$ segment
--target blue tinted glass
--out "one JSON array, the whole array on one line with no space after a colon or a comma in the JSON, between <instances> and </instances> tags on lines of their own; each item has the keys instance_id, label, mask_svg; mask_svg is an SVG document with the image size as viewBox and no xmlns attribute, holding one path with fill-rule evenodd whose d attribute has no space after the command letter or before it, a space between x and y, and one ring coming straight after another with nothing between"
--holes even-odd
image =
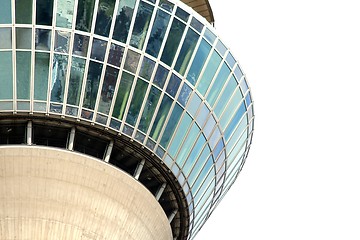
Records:
<instances>
[{"instance_id":1,"label":"blue tinted glass","mask_svg":"<svg viewBox=\"0 0 360 240\"><path fill-rule=\"evenodd\" d=\"M180 93L178 97L178 102L179 102L184 106L186 106L187 101L188 102L190 95L192 91L190 87L188 85L184 83Z\"/></svg>"},{"instance_id":2,"label":"blue tinted glass","mask_svg":"<svg viewBox=\"0 0 360 240\"><path fill-rule=\"evenodd\" d=\"M153 25L147 45L146 52L147 53L156 58L157 58L160 48L162 44L165 33L169 22L170 16L170 15L160 10L158 10L154 21L154 25Z\"/></svg>"},{"instance_id":3,"label":"blue tinted glass","mask_svg":"<svg viewBox=\"0 0 360 240\"><path fill-rule=\"evenodd\" d=\"M107 37L109 34L111 24L114 10L115 2L115 0L99 0L98 10L97 15L95 27L95 34L101 35Z\"/></svg>"},{"instance_id":4,"label":"blue tinted glass","mask_svg":"<svg viewBox=\"0 0 360 240\"><path fill-rule=\"evenodd\" d=\"M212 54L210 59L201 78L197 87L198 91L204 96L208 88L211 83L214 76L220 64L221 60L221 58L220 56L215 50Z\"/></svg>"},{"instance_id":5,"label":"blue tinted glass","mask_svg":"<svg viewBox=\"0 0 360 240\"><path fill-rule=\"evenodd\" d=\"M173 21L167 40L161 57L161 61L165 63L169 66L171 66L180 43L185 28L185 24L175 18Z\"/></svg>"},{"instance_id":6,"label":"blue tinted glass","mask_svg":"<svg viewBox=\"0 0 360 240\"><path fill-rule=\"evenodd\" d=\"M244 103L243 101L240 107L239 107L234 116L229 124L226 128L224 132L225 139L228 140L230 136L230 135L240 121L241 118L244 114L246 110L245 107Z\"/></svg>"},{"instance_id":7,"label":"blue tinted glass","mask_svg":"<svg viewBox=\"0 0 360 240\"><path fill-rule=\"evenodd\" d=\"M143 113L138 126L139 129L144 132L147 132L149 126L156 108L161 92L159 89L153 86L152 86L150 90L150 92L144 107Z\"/></svg>"},{"instance_id":8,"label":"blue tinted glass","mask_svg":"<svg viewBox=\"0 0 360 240\"><path fill-rule=\"evenodd\" d=\"M207 119L210 112L210 111L206 105L204 104L203 104L197 116L196 115L196 120L200 127L201 125L201 128Z\"/></svg>"},{"instance_id":9,"label":"blue tinted glass","mask_svg":"<svg viewBox=\"0 0 360 240\"><path fill-rule=\"evenodd\" d=\"M113 39L117 40L121 42L126 43L127 38L128 36L130 25L134 10L135 2L137 1L133 0L124 0L120 1L116 18L115 26L113 34Z\"/></svg>"},{"instance_id":10,"label":"blue tinted glass","mask_svg":"<svg viewBox=\"0 0 360 240\"><path fill-rule=\"evenodd\" d=\"M183 21L187 22L189 17L189 13L188 13L179 7L177 7L176 14L176 16L183 20Z\"/></svg>"},{"instance_id":11,"label":"blue tinted glass","mask_svg":"<svg viewBox=\"0 0 360 240\"><path fill-rule=\"evenodd\" d=\"M248 107L251 103L251 100L250 93L249 91L246 97L245 96L246 104Z\"/></svg>"},{"instance_id":12,"label":"blue tinted glass","mask_svg":"<svg viewBox=\"0 0 360 240\"><path fill-rule=\"evenodd\" d=\"M202 101L199 96L195 93L192 97L187 108L188 112L193 116L195 116L198 109Z\"/></svg>"},{"instance_id":13,"label":"blue tinted glass","mask_svg":"<svg viewBox=\"0 0 360 240\"><path fill-rule=\"evenodd\" d=\"M186 36L181 49L175 65L174 69L182 75L184 75L196 45L199 38L199 35L192 30L193 29L188 29Z\"/></svg>"},{"instance_id":14,"label":"blue tinted glass","mask_svg":"<svg viewBox=\"0 0 360 240\"><path fill-rule=\"evenodd\" d=\"M123 116L126 105L130 92L134 78L134 76L128 73L124 72L123 71L122 76L118 90L117 96L114 108L112 115L114 117L121 120Z\"/></svg>"},{"instance_id":15,"label":"blue tinted glass","mask_svg":"<svg viewBox=\"0 0 360 240\"><path fill-rule=\"evenodd\" d=\"M240 65L237 65L234 71L234 73L238 81L239 83L241 79L241 78L243 75L243 74L239 66Z\"/></svg>"},{"instance_id":16,"label":"blue tinted glass","mask_svg":"<svg viewBox=\"0 0 360 240\"><path fill-rule=\"evenodd\" d=\"M216 78L207 97L207 101L209 102L211 106L213 106L219 94L223 87L223 86L227 79L230 73L230 69L228 67L224 62L220 70L220 71L216 77Z\"/></svg>"},{"instance_id":17,"label":"blue tinted glass","mask_svg":"<svg viewBox=\"0 0 360 240\"><path fill-rule=\"evenodd\" d=\"M191 66L191 67L187 75L187 80L194 85L197 81L203 66L211 49L211 47L209 43L208 43L204 40L202 40Z\"/></svg>"},{"instance_id":18,"label":"blue tinted glass","mask_svg":"<svg viewBox=\"0 0 360 240\"><path fill-rule=\"evenodd\" d=\"M174 5L174 4L166 0L160 0L159 6L163 9L171 13L173 11Z\"/></svg>"},{"instance_id":19,"label":"blue tinted glass","mask_svg":"<svg viewBox=\"0 0 360 240\"><path fill-rule=\"evenodd\" d=\"M180 125L177 130L171 145L170 146L168 151L171 156L174 157L178 150L178 149L182 142L187 132L187 130L192 120L190 116L186 113L180 123Z\"/></svg>"},{"instance_id":20,"label":"blue tinted glass","mask_svg":"<svg viewBox=\"0 0 360 240\"><path fill-rule=\"evenodd\" d=\"M227 50L227 49L224 44L223 44L221 40L218 40L217 45L216 43L216 48L221 55L224 56Z\"/></svg>"},{"instance_id":21,"label":"blue tinted glass","mask_svg":"<svg viewBox=\"0 0 360 240\"><path fill-rule=\"evenodd\" d=\"M104 59L107 46L107 41L102 40L94 38L92 46L91 57L92 59L100 61L103 61Z\"/></svg>"},{"instance_id":22,"label":"blue tinted glass","mask_svg":"<svg viewBox=\"0 0 360 240\"><path fill-rule=\"evenodd\" d=\"M239 103L241 103L243 97L239 88L237 87L233 96L227 105L227 106L224 112L221 117L220 121L220 125L224 127L227 125L231 118L234 112L234 110L238 108Z\"/></svg>"},{"instance_id":23,"label":"blue tinted glass","mask_svg":"<svg viewBox=\"0 0 360 240\"><path fill-rule=\"evenodd\" d=\"M182 166L185 162L194 144L197 139L200 132L200 131L199 127L195 124L193 124L182 146L176 159L176 163L177 162L179 166Z\"/></svg>"},{"instance_id":24,"label":"blue tinted glass","mask_svg":"<svg viewBox=\"0 0 360 240\"><path fill-rule=\"evenodd\" d=\"M204 165L205 163L209 167L212 165L213 161L212 162L212 157L210 157L210 150L208 146L209 145L206 145L201 154L198 160L193 168L191 168L188 169L192 171L191 172L189 180L190 185L192 180L193 181L196 176L198 176L199 173ZM185 175L189 175L188 171L184 171Z\"/></svg>"},{"instance_id":25,"label":"blue tinted glass","mask_svg":"<svg viewBox=\"0 0 360 240\"><path fill-rule=\"evenodd\" d=\"M47 99L48 85L49 71L50 55L51 54L47 53L36 52L35 55L35 67L34 88L34 99L37 100L41 100L46 101Z\"/></svg>"},{"instance_id":26,"label":"blue tinted glass","mask_svg":"<svg viewBox=\"0 0 360 240\"><path fill-rule=\"evenodd\" d=\"M198 20L194 17L193 17L191 21L190 25L200 33L201 33L203 28L203 24Z\"/></svg>"},{"instance_id":27,"label":"blue tinted glass","mask_svg":"<svg viewBox=\"0 0 360 240\"><path fill-rule=\"evenodd\" d=\"M150 80L151 77L155 66L155 62L152 60L146 57L144 57L142 63L139 75L142 77L147 80Z\"/></svg>"},{"instance_id":28,"label":"blue tinted glass","mask_svg":"<svg viewBox=\"0 0 360 240\"><path fill-rule=\"evenodd\" d=\"M226 58L226 60L228 63L231 69L234 65L235 65L236 61L230 52L229 52Z\"/></svg>"},{"instance_id":29,"label":"blue tinted glass","mask_svg":"<svg viewBox=\"0 0 360 240\"><path fill-rule=\"evenodd\" d=\"M0 78L1 82L0 93L0 99L12 99L13 97L13 81L12 60L12 52L9 51L3 52L0 51Z\"/></svg>"},{"instance_id":30,"label":"blue tinted glass","mask_svg":"<svg viewBox=\"0 0 360 240\"><path fill-rule=\"evenodd\" d=\"M103 65L99 63L91 61L90 61L87 78L85 90L84 100L83 103L83 107L90 109L94 109L96 101L99 86L100 78L102 70Z\"/></svg>"},{"instance_id":31,"label":"blue tinted glass","mask_svg":"<svg viewBox=\"0 0 360 240\"><path fill-rule=\"evenodd\" d=\"M53 11L53 0L36 0L36 24L39 25L45 25L50 26L52 25Z\"/></svg>"},{"instance_id":32,"label":"blue tinted glass","mask_svg":"<svg viewBox=\"0 0 360 240\"><path fill-rule=\"evenodd\" d=\"M77 13L76 26L76 30L84 31L86 32L90 32L92 23L95 0L79 0L78 3Z\"/></svg>"},{"instance_id":33,"label":"blue tinted glass","mask_svg":"<svg viewBox=\"0 0 360 240\"><path fill-rule=\"evenodd\" d=\"M216 35L213 33L207 28L206 29L204 35L205 39L206 38L212 45L216 39Z\"/></svg>"},{"instance_id":34,"label":"blue tinted glass","mask_svg":"<svg viewBox=\"0 0 360 240\"><path fill-rule=\"evenodd\" d=\"M194 165L200 154L205 144L206 140L202 133L200 136L194 146L184 166L183 167L183 173L187 175L190 171Z\"/></svg>"},{"instance_id":35,"label":"blue tinted glass","mask_svg":"<svg viewBox=\"0 0 360 240\"><path fill-rule=\"evenodd\" d=\"M224 143L222 139L221 139L213 150L213 153L214 159L218 159L217 158L220 152L224 147Z\"/></svg>"},{"instance_id":36,"label":"blue tinted glass","mask_svg":"<svg viewBox=\"0 0 360 240\"><path fill-rule=\"evenodd\" d=\"M30 99L30 87L31 67L31 52L21 52L17 51L16 54L16 84L17 98L20 99Z\"/></svg>"},{"instance_id":37,"label":"blue tinted glass","mask_svg":"<svg viewBox=\"0 0 360 240\"><path fill-rule=\"evenodd\" d=\"M2 0L1 5L2 3L0 10L0 24L8 24L12 23L11 14L12 13L11 8L11 0Z\"/></svg>"},{"instance_id":38,"label":"blue tinted glass","mask_svg":"<svg viewBox=\"0 0 360 240\"><path fill-rule=\"evenodd\" d=\"M56 16L57 14L56 21L56 26L59 27L67 28L71 29L72 28L72 24L74 11L74 6L75 0L57 0L57 5Z\"/></svg>"},{"instance_id":39,"label":"blue tinted glass","mask_svg":"<svg viewBox=\"0 0 360 240\"><path fill-rule=\"evenodd\" d=\"M166 89L166 92L172 96L173 97L175 97L176 94L178 89L181 82L181 79L177 76L174 74L172 74L170 78L169 82Z\"/></svg>"},{"instance_id":40,"label":"blue tinted glass","mask_svg":"<svg viewBox=\"0 0 360 240\"><path fill-rule=\"evenodd\" d=\"M164 95L156 117L150 133L150 136L155 140L157 140L162 129L164 123L168 114L169 114L169 110L173 101L172 100L171 98L166 95Z\"/></svg>"},{"instance_id":41,"label":"blue tinted glass","mask_svg":"<svg viewBox=\"0 0 360 240\"><path fill-rule=\"evenodd\" d=\"M164 85L169 72L170 71L161 65L158 65L155 76L153 82L155 85L161 88L163 88Z\"/></svg>"},{"instance_id":42,"label":"blue tinted glass","mask_svg":"<svg viewBox=\"0 0 360 240\"><path fill-rule=\"evenodd\" d=\"M178 104L175 104L174 108L171 115L166 127L163 135L159 144L165 148L167 148L167 147L176 127L178 123L183 110Z\"/></svg>"},{"instance_id":43,"label":"blue tinted glass","mask_svg":"<svg viewBox=\"0 0 360 240\"><path fill-rule=\"evenodd\" d=\"M146 37L150 22L152 13L154 7L142 1L141 1L139 5L132 34L130 42L130 45L139 49L143 49L144 42Z\"/></svg>"},{"instance_id":44,"label":"blue tinted glass","mask_svg":"<svg viewBox=\"0 0 360 240\"><path fill-rule=\"evenodd\" d=\"M229 100L237 86L237 84L235 79L232 75L226 86L224 90L221 94L214 110L215 114L219 117L220 117L224 110Z\"/></svg>"},{"instance_id":45,"label":"blue tinted glass","mask_svg":"<svg viewBox=\"0 0 360 240\"><path fill-rule=\"evenodd\" d=\"M144 98L148 85L149 84L140 79L138 79L136 84L135 89L133 93L132 100L127 114L126 121L129 124L134 126L138 118L141 107L144 100Z\"/></svg>"},{"instance_id":46,"label":"blue tinted glass","mask_svg":"<svg viewBox=\"0 0 360 240\"><path fill-rule=\"evenodd\" d=\"M51 101L55 102L59 102L62 103L64 99L63 98L64 96L65 84L67 72L68 61L68 57L63 55L55 54L54 55L52 70L52 74L51 91Z\"/></svg>"}]
</instances>

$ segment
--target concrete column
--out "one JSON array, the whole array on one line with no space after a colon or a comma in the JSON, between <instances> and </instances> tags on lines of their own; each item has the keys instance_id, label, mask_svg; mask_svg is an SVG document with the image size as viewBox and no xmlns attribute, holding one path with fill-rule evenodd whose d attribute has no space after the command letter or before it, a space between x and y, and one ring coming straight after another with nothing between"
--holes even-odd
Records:
<instances>
[{"instance_id":1,"label":"concrete column","mask_svg":"<svg viewBox=\"0 0 360 240\"><path fill-rule=\"evenodd\" d=\"M162 185L158 190L155 196L156 200L158 201L160 198L166 187L166 183L163 183Z\"/></svg>"},{"instance_id":2,"label":"concrete column","mask_svg":"<svg viewBox=\"0 0 360 240\"><path fill-rule=\"evenodd\" d=\"M143 159L138 165L136 169L134 174L134 178L138 180L140 175L145 163L145 159Z\"/></svg>"},{"instance_id":3,"label":"concrete column","mask_svg":"<svg viewBox=\"0 0 360 240\"><path fill-rule=\"evenodd\" d=\"M71 130L69 138L68 146L68 150L72 151L74 146L75 131L75 127L72 127Z\"/></svg>"},{"instance_id":4,"label":"concrete column","mask_svg":"<svg viewBox=\"0 0 360 240\"><path fill-rule=\"evenodd\" d=\"M27 145L32 145L32 121L28 121L27 126Z\"/></svg>"},{"instance_id":5,"label":"concrete column","mask_svg":"<svg viewBox=\"0 0 360 240\"><path fill-rule=\"evenodd\" d=\"M106 153L104 159L104 161L108 163L110 159L111 154L113 147L114 142L112 141L110 141L109 145L108 145Z\"/></svg>"}]
</instances>

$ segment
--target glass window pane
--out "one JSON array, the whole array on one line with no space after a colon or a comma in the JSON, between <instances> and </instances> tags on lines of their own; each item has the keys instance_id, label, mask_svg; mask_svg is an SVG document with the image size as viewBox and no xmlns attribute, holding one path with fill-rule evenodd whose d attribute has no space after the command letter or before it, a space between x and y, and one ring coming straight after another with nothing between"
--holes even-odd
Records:
<instances>
[{"instance_id":1,"label":"glass window pane","mask_svg":"<svg viewBox=\"0 0 360 240\"><path fill-rule=\"evenodd\" d=\"M56 26L70 29L72 28L72 24L74 11L74 4L75 0L57 0L57 9Z\"/></svg>"},{"instance_id":2,"label":"glass window pane","mask_svg":"<svg viewBox=\"0 0 360 240\"><path fill-rule=\"evenodd\" d=\"M207 100L210 105L213 106L219 94L223 87L223 86L227 79L230 73L230 69L228 67L224 62L211 88L207 97Z\"/></svg>"},{"instance_id":3,"label":"glass window pane","mask_svg":"<svg viewBox=\"0 0 360 240\"><path fill-rule=\"evenodd\" d=\"M0 28L0 49L11 49L12 47L12 29L10 28Z\"/></svg>"},{"instance_id":4,"label":"glass window pane","mask_svg":"<svg viewBox=\"0 0 360 240\"><path fill-rule=\"evenodd\" d=\"M126 43L133 14L134 10L135 2L137 1L133 0L124 0L120 1L116 18L115 26L113 34L113 39L117 40L121 42Z\"/></svg>"},{"instance_id":5,"label":"glass window pane","mask_svg":"<svg viewBox=\"0 0 360 240\"><path fill-rule=\"evenodd\" d=\"M161 130L168 114L169 112L169 110L173 101L172 102L171 98L166 95L164 95L163 99L158 111L153 125L150 134L150 136L156 141L159 136Z\"/></svg>"},{"instance_id":6,"label":"glass window pane","mask_svg":"<svg viewBox=\"0 0 360 240\"><path fill-rule=\"evenodd\" d=\"M115 3L115 0L99 0L98 10L97 15L95 27L95 34L96 34L107 37L109 36L109 33L113 15Z\"/></svg>"},{"instance_id":7,"label":"glass window pane","mask_svg":"<svg viewBox=\"0 0 360 240\"><path fill-rule=\"evenodd\" d=\"M207 28L206 29L204 35L205 39L206 38L212 45L216 39L216 35L213 33Z\"/></svg>"},{"instance_id":8,"label":"glass window pane","mask_svg":"<svg viewBox=\"0 0 360 240\"><path fill-rule=\"evenodd\" d=\"M220 64L221 60L221 59L220 55L215 51L214 51L207 65L201 78L197 87L198 91L204 96L208 88L211 83L214 76Z\"/></svg>"},{"instance_id":9,"label":"glass window pane","mask_svg":"<svg viewBox=\"0 0 360 240\"><path fill-rule=\"evenodd\" d=\"M16 54L16 82L17 98L20 99L30 99L30 87L31 67L31 52L21 52L17 51Z\"/></svg>"},{"instance_id":10,"label":"glass window pane","mask_svg":"<svg viewBox=\"0 0 360 240\"><path fill-rule=\"evenodd\" d=\"M236 88L234 96L231 99L226 109L222 115L220 121L221 126L224 128L225 128L233 115L233 114L237 108L238 104L241 103L243 97L241 93L239 88Z\"/></svg>"},{"instance_id":11,"label":"glass window pane","mask_svg":"<svg viewBox=\"0 0 360 240\"><path fill-rule=\"evenodd\" d=\"M226 58L226 60L228 63L231 69L232 67L233 69L234 64L235 66L236 61L231 53L229 52Z\"/></svg>"},{"instance_id":12,"label":"glass window pane","mask_svg":"<svg viewBox=\"0 0 360 240\"><path fill-rule=\"evenodd\" d=\"M181 105L175 104L174 108L168 122L163 134L162 139L161 137L160 145L164 147L166 149L172 136L178 123L180 118L183 111L183 108L179 106Z\"/></svg>"},{"instance_id":13,"label":"glass window pane","mask_svg":"<svg viewBox=\"0 0 360 240\"><path fill-rule=\"evenodd\" d=\"M145 105L141 119L138 127L141 131L146 132L147 132L149 126L151 121L158 102L161 92L159 89L153 86L152 86L150 90L150 92L146 102Z\"/></svg>"},{"instance_id":14,"label":"glass window pane","mask_svg":"<svg viewBox=\"0 0 360 240\"><path fill-rule=\"evenodd\" d=\"M224 44L223 44L221 40L218 40L217 45L216 43L216 48L221 55L224 56L227 50L227 49Z\"/></svg>"},{"instance_id":15,"label":"glass window pane","mask_svg":"<svg viewBox=\"0 0 360 240\"><path fill-rule=\"evenodd\" d=\"M83 103L83 107L94 110L95 105L97 96L102 69L103 65L100 63L90 61L89 67L86 84L85 90L85 94Z\"/></svg>"},{"instance_id":16,"label":"glass window pane","mask_svg":"<svg viewBox=\"0 0 360 240\"><path fill-rule=\"evenodd\" d=\"M169 80L169 82L167 86L166 92L172 96L173 97L175 97L178 90L179 86L181 82L181 79L177 76L174 74L172 74Z\"/></svg>"},{"instance_id":17,"label":"glass window pane","mask_svg":"<svg viewBox=\"0 0 360 240\"><path fill-rule=\"evenodd\" d=\"M108 58L108 63L118 67L120 67L123 58L124 52L124 47L117 45L113 43L112 43L110 47L110 50Z\"/></svg>"},{"instance_id":18,"label":"glass window pane","mask_svg":"<svg viewBox=\"0 0 360 240\"><path fill-rule=\"evenodd\" d=\"M43 50L48 51L50 50L51 42L51 30L45 29L38 29L38 27L35 31L35 48L38 50Z\"/></svg>"},{"instance_id":19,"label":"glass window pane","mask_svg":"<svg viewBox=\"0 0 360 240\"><path fill-rule=\"evenodd\" d=\"M2 0L1 4L0 13L0 24L8 24L12 23L11 14L12 13L11 8L11 0Z\"/></svg>"},{"instance_id":20,"label":"glass window pane","mask_svg":"<svg viewBox=\"0 0 360 240\"><path fill-rule=\"evenodd\" d=\"M213 163L213 158L211 157L209 157L206 162L205 166L201 169L202 165L200 166L196 166L197 170L201 170L200 174L199 175L199 171L192 171L188 179L188 183L192 186L197 178L204 179L208 173L210 169L213 171L212 169ZM199 185L202 181L196 181ZM204 156L206 157L205 154Z\"/></svg>"},{"instance_id":21,"label":"glass window pane","mask_svg":"<svg viewBox=\"0 0 360 240\"><path fill-rule=\"evenodd\" d=\"M67 53L69 52L70 36L70 32L62 31L57 30L56 32L55 30L55 42L54 51L57 52L63 53Z\"/></svg>"},{"instance_id":22,"label":"glass window pane","mask_svg":"<svg viewBox=\"0 0 360 240\"><path fill-rule=\"evenodd\" d=\"M78 57L73 57L72 59L70 76L69 83L67 99L67 104L75 105L78 106L79 104L82 87L83 78L85 69L85 59L77 58Z\"/></svg>"},{"instance_id":23,"label":"glass window pane","mask_svg":"<svg viewBox=\"0 0 360 240\"><path fill-rule=\"evenodd\" d=\"M15 19L17 24L31 24L32 22L32 2L34 1L30 0L25 0L27 1L21 0L15 0Z\"/></svg>"},{"instance_id":24,"label":"glass window pane","mask_svg":"<svg viewBox=\"0 0 360 240\"><path fill-rule=\"evenodd\" d=\"M108 114L111 106L112 101L114 94L116 84L119 71L118 69L108 66L107 66L103 83L102 88L98 111L103 113Z\"/></svg>"},{"instance_id":25,"label":"glass window pane","mask_svg":"<svg viewBox=\"0 0 360 240\"><path fill-rule=\"evenodd\" d=\"M176 16L183 20L183 21L187 22L189 17L189 13L188 13L179 7L177 7L176 14Z\"/></svg>"},{"instance_id":26,"label":"glass window pane","mask_svg":"<svg viewBox=\"0 0 360 240\"><path fill-rule=\"evenodd\" d=\"M130 92L134 78L134 76L128 73L124 72L123 71L122 76L118 90L117 96L112 116L120 120L122 119L123 115L126 105Z\"/></svg>"},{"instance_id":27,"label":"glass window pane","mask_svg":"<svg viewBox=\"0 0 360 240\"><path fill-rule=\"evenodd\" d=\"M198 114L196 117L196 120L199 125L200 126L202 127L205 122L206 121L208 116L210 112L210 111L205 104L202 104L202 105Z\"/></svg>"},{"instance_id":28,"label":"glass window pane","mask_svg":"<svg viewBox=\"0 0 360 240\"><path fill-rule=\"evenodd\" d=\"M183 165L187 158L194 144L197 139L197 137L200 132L200 130L198 126L194 123L191 128L182 146L176 159L176 163L177 162L179 166L183 166Z\"/></svg>"},{"instance_id":29,"label":"glass window pane","mask_svg":"<svg viewBox=\"0 0 360 240\"><path fill-rule=\"evenodd\" d=\"M220 117L224 110L229 100L237 86L237 83L233 75L232 75L226 86L219 99L214 110L215 114L219 117Z\"/></svg>"},{"instance_id":30,"label":"glass window pane","mask_svg":"<svg viewBox=\"0 0 360 240\"><path fill-rule=\"evenodd\" d=\"M45 25L50 26L52 25L53 11L53 0L36 0L36 24L39 25Z\"/></svg>"},{"instance_id":31,"label":"glass window pane","mask_svg":"<svg viewBox=\"0 0 360 240\"><path fill-rule=\"evenodd\" d=\"M178 97L178 102L179 102L185 107L189 99L190 95L192 91L192 89L186 84L184 84Z\"/></svg>"},{"instance_id":32,"label":"glass window pane","mask_svg":"<svg viewBox=\"0 0 360 240\"><path fill-rule=\"evenodd\" d=\"M13 97L13 81L12 60L12 52L8 51L4 52L0 52L0 79L1 83L0 92L0 99L12 99Z\"/></svg>"},{"instance_id":33,"label":"glass window pane","mask_svg":"<svg viewBox=\"0 0 360 240\"><path fill-rule=\"evenodd\" d=\"M226 128L224 132L224 136L226 140L228 140L231 134L237 125L238 124L239 124L241 118L244 114L246 111L245 107L244 102L242 102L241 106L238 108L233 118L232 118L230 123ZM224 125L223 127L225 127Z\"/></svg>"},{"instance_id":34,"label":"glass window pane","mask_svg":"<svg viewBox=\"0 0 360 240\"><path fill-rule=\"evenodd\" d=\"M78 5L77 13L76 26L76 30L87 31L85 32L90 32L92 23L93 13L95 2L95 0L79 0Z\"/></svg>"},{"instance_id":35,"label":"glass window pane","mask_svg":"<svg viewBox=\"0 0 360 240\"><path fill-rule=\"evenodd\" d=\"M64 94L65 86L67 71L68 61L68 57L64 55L56 54L54 54L53 64L52 71L52 77L51 90L50 88L51 94L51 101L55 102L59 102L62 103Z\"/></svg>"},{"instance_id":36,"label":"glass window pane","mask_svg":"<svg viewBox=\"0 0 360 240\"><path fill-rule=\"evenodd\" d=\"M183 173L186 175L188 175L191 169L195 163L199 156L206 142L206 140L202 133L200 136L194 146L185 164L182 169L183 169Z\"/></svg>"},{"instance_id":37,"label":"glass window pane","mask_svg":"<svg viewBox=\"0 0 360 240\"><path fill-rule=\"evenodd\" d=\"M181 49L175 66L174 69L183 76L185 72L191 58L196 45L199 37L200 36L191 29L188 29L188 31Z\"/></svg>"},{"instance_id":38,"label":"glass window pane","mask_svg":"<svg viewBox=\"0 0 360 240\"><path fill-rule=\"evenodd\" d=\"M50 54L48 53L44 53L36 52L35 55L35 68L34 89L34 99L36 100L40 100L47 101L48 83L49 74Z\"/></svg>"},{"instance_id":39,"label":"glass window pane","mask_svg":"<svg viewBox=\"0 0 360 240\"><path fill-rule=\"evenodd\" d=\"M195 116L198 109L202 101L200 97L196 94L197 93L193 94L191 99L187 108L187 111L193 116Z\"/></svg>"},{"instance_id":40,"label":"glass window pane","mask_svg":"<svg viewBox=\"0 0 360 240\"><path fill-rule=\"evenodd\" d=\"M175 18L174 18L168 37L161 57L161 61L165 63L169 66L171 66L180 43L185 28L185 24Z\"/></svg>"},{"instance_id":41,"label":"glass window pane","mask_svg":"<svg viewBox=\"0 0 360 240\"><path fill-rule=\"evenodd\" d=\"M204 163L208 164L210 165L208 167L212 165L212 159L213 158L209 157L210 153L210 150L207 144L199 157L199 159L195 165L192 169L190 168L185 171L184 170L184 174L189 175L189 171L191 170L191 172L190 177L191 177L189 182L190 182L197 176L204 165ZM209 162L210 161L206 161L207 159L211 160L209 164Z\"/></svg>"},{"instance_id":42,"label":"glass window pane","mask_svg":"<svg viewBox=\"0 0 360 240\"><path fill-rule=\"evenodd\" d=\"M158 66L153 82L155 85L161 88L163 88L164 85L168 75L169 72L170 71L161 65L158 65Z\"/></svg>"},{"instance_id":43,"label":"glass window pane","mask_svg":"<svg viewBox=\"0 0 360 240\"><path fill-rule=\"evenodd\" d=\"M187 80L194 85L197 81L204 64L206 60L211 49L211 47L209 43L208 43L203 39L201 42L194 59L192 63L191 67L187 75Z\"/></svg>"},{"instance_id":44,"label":"glass window pane","mask_svg":"<svg viewBox=\"0 0 360 240\"><path fill-rule=\"evenodd\" d=\"M31 49L32 29L30 28L16 28L16 48L19 49Z\"/></svg>"},{"instance_id":45,"label":"glass window pane","mask_svg":"<svg viewBox=\"0 0 360 240\"><path fill-rule=\"evenodd\" d=\"M126 119L126 122L134 126L138 118L141 107L144 100L144 98L148 85L149 84L140 79L138 79L134 90L131 102Z\"/></svg>"},{"instance_id":46,"label":"glass window pane","mask_svg":"<svg viewBox=\"0 0 360 240\"><path fill-rule=\"evenodd\" d=\"M88 49L90 38L89 40L89 36L79 35L80 34L75 34L74 39L73 54L76 55L84 57L88 56L87 55Z\"/></svg>"},{"instance_id":47,"label":"glass window pane","mask_svg":"<svg viewBox=\"0 0 360 240\"><path fill-rule=\"evenodd\" d=\"M182 119L178 128L176 132L173 140L170 146L168 151L171 156L174 157L175 157L176 154L186 134L192 120L192 118L186 113L185 112L183 119Z\"/></svg>"},{"instance_id":48,"label":"glass window pane","mask_svg":"<svg viewBox=\"0 0 360 240\"><path fill-rule=\"evenodd\" d=\"M191 19L191 21L190 25L200 33L202 32L203 24L198 20L194 17Z\"/></svg>"},{"instance_id":49,"label":"glass window pane","mask_svg":"<svg viewBox=\"0 0 360 240\"><path fill-rule=\"evenodd\" d=\"M107 41L102 40L94 38L93 41L91 54L91 58L95 60L102 61L103 61L105 56L107 45Z\"/></svg>"},{"instance_id":50,"label":"glass window pane","mask_svg":"<svg viewBox=\"0 0 360 240\"><path fill-rule=\"evenodd\" d=\"M173 11L174 5L174 4L166 0L160 0L159 6L163 9L171 13Z\"/></svg>"},{"instance_id":51,"label":"glass window pane","mask_svg":"<svg viewBox=\"0 0 360 240\"><path fill-rule=\"evenodd\" d=\"M131 38L130 43L130 45L139 49L142 49L144 44L151 18L153 10L154 7L142 1L141 1L138 8L137 15L135 20L135 24L133 29Z\"/></svg>"},{"instance_id":52,"label":"glass window pane","mask_svg":"<svg viewBox=\"0 0 360 240\"><path fill-rule=\"evenodd\" d=\"M156 15L149 39L147 44L146 53L147 53L156 58L157 58L160 48L162 44L165 33L169 22L170 17L171 16L163 11L159 10L158 10Z\"/></svg>"},{"instance_id":53,"label":"glass window pane","mask_svg":"<svg viewBox=\"0 0 360 240\"><path fill-rule=\"evenodd\" d=\"M128 50L127 53L126 59L125 63L124 68L125 69L133 73L136 73L140 57L140 54L131 50Z\"/></svg>"},{"instance_id":54,"label":"glass window pane","mask_svg":"<svg viewBox=\"0 0 360 240\"><path fill-rule=\"evenodd\" d=\"M150 80L151 77L155 66L155 62L150 59L146 57L144 57L142 63L142 64L139 75L142 77L147 80Z\"/></svg>"},{"instance_id":55,"label":"glass window pane","mask_svg":"<svg viewBox=\"0 0 360 240\"><path fill-rule=\"evenodd\" d=\"M239 66L240 65L237 65L234 71L235 76L237 79L239 83L241 79L241 78L243 75L243 74Z\"/></svg>"}]
</instances>

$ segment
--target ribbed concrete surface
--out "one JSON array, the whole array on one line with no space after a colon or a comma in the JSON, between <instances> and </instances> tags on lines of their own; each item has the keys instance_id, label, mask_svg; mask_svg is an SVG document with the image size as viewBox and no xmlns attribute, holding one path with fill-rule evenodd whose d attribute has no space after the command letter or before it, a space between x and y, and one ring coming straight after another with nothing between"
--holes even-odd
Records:
<instances>
[{"instance_id":1,"label":"ribbed concrete surface","mask_svg":"<svg viewBox=\"0 0 360 240\"><path fill-rule=\"evenodd\" d=\"M97 160L67 151L43 147L23 146L6 147L0 147L0 239L34 239L38 240L65 239L108 239L161 240L171 240L172 236L170 225L164 212L153 196L140 184L128 175Z\"/></svg>"}]
</instances>

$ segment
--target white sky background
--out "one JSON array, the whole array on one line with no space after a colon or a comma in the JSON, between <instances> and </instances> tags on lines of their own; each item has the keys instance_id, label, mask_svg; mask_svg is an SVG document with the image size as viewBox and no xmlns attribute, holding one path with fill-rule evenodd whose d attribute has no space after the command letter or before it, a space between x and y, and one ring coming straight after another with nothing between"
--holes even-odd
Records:
<instances>
[{"instance_id":1,"label":"white sky background","mask_svg":"<svg viewBox=\"0 0 360 240\"><path fill-rule=\"evenodd\" d=\"M325 239L360 239L360 73L360 2L355 0L304 0L300 1L278 0L210 0L215 16L215 27L226 45L230 47L243 68L252 89L255 105L255 131L253 143L248 159L238 180L197 236L196 240L229 239L259 240L268 239L284 240Z\"/></svg>"}]
</instances>

